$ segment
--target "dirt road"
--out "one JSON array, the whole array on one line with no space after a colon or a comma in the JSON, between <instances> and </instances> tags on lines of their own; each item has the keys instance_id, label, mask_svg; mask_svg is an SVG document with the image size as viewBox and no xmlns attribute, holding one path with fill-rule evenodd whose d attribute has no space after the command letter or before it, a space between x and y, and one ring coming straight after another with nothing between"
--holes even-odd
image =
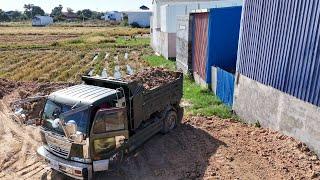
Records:
<instances>
[{"instance_id":1,"label":"dirt road","mask_svg":"<svg viewBox=\"0 0 320 180\"><path fill-rule=\"evenodd\" d=\"M2 99L0 102L0 162L0 179L29 179L41 179L41 177L46 176L46 172L49 170L43 162L38 158L36 153L36 149L40 144L40 140L38 134L38 128L36 128L29 126L20 125L12 120L9 115L11 113L6 103Z\"/></svg>"},{"instance_id":2,"label":"dirt road","mask_svg":"<svg viewBox=\"0 0 320 180\"><path fill-rule=\"evenodd\" d=\"M319 178L320 172L320 162L314 154L309 151L307 147L291 138L272 131L254 127L230 120L223 120L213 117L209 118L197 117L193 117L184 119L184 123L174 131L166 135L157 135L128 157L121 166L107 173L98 173L95 179L301 179ZM40 139L37 127L20 125L10 117L11 112L8 105L11 98L16 96L16 90L6 95L0 101L0 179L57 179L43 161L36 156L36 149L40 144Z\"/></svg>"}]
</instances>

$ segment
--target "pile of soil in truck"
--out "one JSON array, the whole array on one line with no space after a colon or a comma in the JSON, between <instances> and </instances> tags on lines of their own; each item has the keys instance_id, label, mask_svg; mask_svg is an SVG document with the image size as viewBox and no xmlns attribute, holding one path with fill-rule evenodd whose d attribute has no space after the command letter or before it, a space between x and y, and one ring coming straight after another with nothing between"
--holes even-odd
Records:
<instances>
[{"instance_id":1,"label":"pile of soil in truck","mask_svg":"<svg viewBox=\"0 0 320 180\"><path fill-rule=\"evenodd\" d=\"M174 72L161 68L147 68L133 75L125 77L123 80L129 82L136 81L142 84L143 84L144 88L148 90L151 89L161 86L162 86L177 79L178 78L177 76L178 74Z\"/></svg>"}]
</instances>

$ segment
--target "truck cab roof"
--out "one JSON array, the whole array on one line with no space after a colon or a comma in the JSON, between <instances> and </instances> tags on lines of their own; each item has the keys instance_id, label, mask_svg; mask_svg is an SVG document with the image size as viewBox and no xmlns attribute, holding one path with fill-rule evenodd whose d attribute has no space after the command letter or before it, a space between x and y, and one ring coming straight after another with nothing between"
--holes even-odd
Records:
<instances>
[{"instance_id":1,"label":"truck cab roof","mask_svg":"<svg viewBox=\"0 0 320 180\"><path fill-rule=\"evenodd\" d=\"M118 91L116 90L102 87L80 84L82 85L77 85L73 86L54 92L53 93L49 95L48 99L62 104L71 105L71 106L76 104L79 106L92 105L97 104L102 101L106 101L110 99L111 100L117 97L117 95Z\"/></svg>"}]
</instances>

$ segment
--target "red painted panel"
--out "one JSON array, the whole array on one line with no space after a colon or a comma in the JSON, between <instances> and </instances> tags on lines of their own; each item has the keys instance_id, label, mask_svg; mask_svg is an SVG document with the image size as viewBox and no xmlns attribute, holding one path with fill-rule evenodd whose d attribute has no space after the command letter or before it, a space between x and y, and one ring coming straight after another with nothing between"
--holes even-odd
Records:
<instances>
[{"instance_id":1,"label":"red painted panel","mask_svg":"<svg viewBox=\"0 0 320 180\"><path fill-rule=\"evenodd\" d=\"M193 31L194 35L193 36L193 71L199 75L203 80L206 80L206 58L207 54L208 36L208 13L200 13L198 14L194 14Z\"/></svg>"}]
</instances>

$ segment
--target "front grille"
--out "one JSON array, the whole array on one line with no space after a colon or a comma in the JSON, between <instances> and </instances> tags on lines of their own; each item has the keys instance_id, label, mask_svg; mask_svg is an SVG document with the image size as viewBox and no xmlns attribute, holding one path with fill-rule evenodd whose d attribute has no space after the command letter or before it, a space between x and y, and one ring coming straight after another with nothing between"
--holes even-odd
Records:
<instances>
[{"instance_id":1,"label":"front grille","mask_svg":"<svg viewBox=\"0 0 320 180\"><path fill-rule=\"evenodd\" d=\"M66 141L66 140L56 137L46 134L46 138L47 144L49 148L50 151L58 156L62 157L63 158L68 158L71 148L71 143Z\"/></svg>"},{"instance_id":2,"label":"front grille","mask_svg":"<svg viewBox=\"0 0 320 180\"><path fill-rule=\"evenodd\" d=\"M53 145L54 144L49 144L48 142L48 145L51 151L53 151L53 152L58 154L64 157L65 158L67 158L69 154L69 150L61 148L61 147Z\"/></svg>"}]
</instances>

